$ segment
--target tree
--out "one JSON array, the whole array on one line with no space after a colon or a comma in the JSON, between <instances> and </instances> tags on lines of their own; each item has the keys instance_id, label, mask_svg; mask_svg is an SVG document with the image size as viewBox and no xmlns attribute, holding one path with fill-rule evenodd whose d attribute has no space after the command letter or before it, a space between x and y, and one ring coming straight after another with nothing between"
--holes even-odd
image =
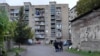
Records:
<instances>
[{"instance_id":1,"label":"tree","mask_svg":"<svg viewBox=\"0 0 100 56\"><path fill-rule=\"evenodd\" d=\"M24 16L24 12L22 11L24 11L23 7L21 7L19 13L19 20L18 18L17 26L15 31L16 31L14 40L19 44L19 49L20 47L21 42L23 39L23 29L25 26L23 23Z\"/></svg>"},{"instance_id":2,"label":"tree","mask_svg":"<svg viewBox=\"0 0 100 56\"><path fill-rule=\"evenodd\" d=\"M83 14L92 9L96 7L100 6L100 0L79 0L77 3L76 10L78 15L79 15Z\"/></svg>"},{"instance_id":3,"label":"tree","mask_svg":"<svg viewBox=\"0 0 100 56\"><path fill-rule=\"evenodd\" d=\"M7 33L9 20L6 12L4 9L0 8L0 42L3 42L4 38L3 38L5 33L6 31Z\"/></svg>"},{"instance_id":4,"label":"tree","mask_svg":"<svg viewBox=\"0 0 100 56\"><path fill-rule=\"evenodd\" d=\"M23 11L24 11L23 8L24 7L21 7L19 13L19 18L17 24L17 26L15 32L16 32L15 35L16 35L14 39L15 39L16 43L18 43L19 44L19 48L20 48L20 44L26 43L24 42L28 41L26 40L33 37L33 34L30 27L29 28L27 23L26 25L26 21L23 19L25 19L25 15Z\"/></svg>"},{"instance_id":5,"label":"tree","mask_svg":"<svg viewBox=\"0 0 100 56\"><path fill-rule=\"evenodd\" d=\"M8 28L9 26L7 33L5 35L7 38L7 47L8 45L7 49L10 50L13 46L12 42L14 37L15 37L15 33L16 25L17 22L15 21L11 21L10 23L9 21Z\"/></svg>"},{"instance_id":6,"label":"tree","mask_svg":"<svg viewBox=\"0 0 100 56\"><path fill-rule=\"evenodd\" d=\"M0 52L2 48L2 50L5 50L4 47L4 38L5 34L8 30L9 26L8 28L9 20L6 10L4 9L6 8L1 8L1 5L0 7Z\"/></svg>"},{"instance_id":7,"label":"tree","mask_svg":"<svg viewBox=\"0 0 100 56\"><path fill-rule=\"evenodd\" d=\"M31 27L25 27L24 32L25 35L23 36L28 39L32 39L34 35L34 34L31 29Z\"/></svg>"},{"instance_id":8,"label":"tree","mask_svg":"<svg viewBox=\"0 0 100 56\"><path fill-rule=\"evenodd\" d=\"M8 27L9 27L8 30L8 34L9 34L11 38L15 37L15 32L16 34L15 30L17 26L16 27L17 22L15 21L11 21L13 22L9 22Z\"/></svg>"}]
</instances>

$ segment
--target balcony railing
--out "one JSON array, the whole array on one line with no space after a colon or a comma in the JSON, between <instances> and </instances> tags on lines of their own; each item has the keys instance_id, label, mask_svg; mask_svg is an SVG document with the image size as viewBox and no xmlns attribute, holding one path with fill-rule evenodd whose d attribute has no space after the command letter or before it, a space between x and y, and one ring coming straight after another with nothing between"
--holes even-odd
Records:
<instances>
[{"instance_id":1,"label":"balcony railing","mask_svg":"<svg viewBox=\"0 0 100 56\"><path fill-rule=\"evenodd\" d=\"M43 35L35 35L36 38L45 38L45 36Z\"/></svg>"},{"instance_id":2,"label":"balcony railing","mask_svg":"<svg viewBox=\"0 0 100 56\"><path fill-rule=\"evenodd\" d=\"M51 23L55 23L55 21L51 21Z\"/></svg>"},{"instance_id":3,"label":"balcony railing","mask_svg":"<svg viewBox=\"0 0 100 56\"><path fill-rule=\"evenodd\" d=\"M35 23L35 25L45 25L45 23L42 23L39 22Z\"/></svg>"},{"instance_id":4,"label":"balcony railing","mask_svg":"<svg viewBox=\"0 0 100 56\"><path fill-rule=\"evenodd\" d=\"M62 33L61 32L57 32L56 35L56 37L62 37Z\"/></svg>"},{"instance_id":5,"label":"balcony railing","mask_svg":"<svg viewBox=\"0 0 100 56\"><path fill-rule=\"evenodd\" d=\"M40 25L45 25L45 23L40 23Z\"/></svg>"},{"instance_id":6,"label":"balcony railing","mask_svg":"<svg viewBox=\"0 0 100 56\"><path fill-rule=\"evenodd\" d=\"M39 14L41 15L35 15L35 17L44 17L46 15L43 14Z\"/></svg>"},{"instance_id":7,"label":"balcony railing","mask_svg":"<svg viewBox=\"0 0 100 56\"><path fill-rule=\"evenodd\" d=\"M53 27L55 27L55 25L51 25L51 29Z\"/></svg>"},{"instance_id":8,"label":"balcony railing","mask_svg":"<svg viewBox=\"0 0 100 56\"><path fill-rule=\"evenodd\" d=\"M45 32L35 32L35 34L45 34Z\"/></svg>"}]
</instances>

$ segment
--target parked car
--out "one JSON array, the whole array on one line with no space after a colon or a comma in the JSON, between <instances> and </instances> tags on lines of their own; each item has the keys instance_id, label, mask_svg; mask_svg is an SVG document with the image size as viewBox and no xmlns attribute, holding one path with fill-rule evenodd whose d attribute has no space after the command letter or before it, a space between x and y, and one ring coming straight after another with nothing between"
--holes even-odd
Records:
<instances>
[{"instance_id":1,"label":"parked car","mask_svg":"<svg viewBox=\"0 0 100 56\"><path fill-rule=\"evenodd\" d=\"M41 41L36 41L36 44L41 44Z\"/></svg>"},{"instance_id":2,"label":"parked car","mask_svg":"<svg viewBox=\"0 0 100 56\"><path fill-rule=\"evenodd\" d=\"M68 46L72 45L72 44L71 40L66 40L68 41L63 41L63 46Z\"/></svg>"},{"instance_id":3,"label":"parked car","mask_svg":"<svg viewBox=\"0 0 100 56\"><path fill-rule=\"evenodd\" d=\"M28 44L31 45L33 44L33 40L32 39L28 39Z\"/></svg>"},{"instance_id":4,"label":"parked car","mask_svg":"<svg viewBox=\"0 0 100 56\"><path fill-rule=\"evenodd\" d=\"M44 43L47 44L51 43L50 42L50 40L48 40Z\"/></svg>"}]
</instances>

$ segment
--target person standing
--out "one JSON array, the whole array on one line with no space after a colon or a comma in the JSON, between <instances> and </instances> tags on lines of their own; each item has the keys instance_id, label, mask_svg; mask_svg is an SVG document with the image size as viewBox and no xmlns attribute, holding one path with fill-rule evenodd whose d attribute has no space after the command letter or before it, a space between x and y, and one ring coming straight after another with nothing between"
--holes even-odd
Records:
<instances>
[{"instance_id":1,"label":"person standing","mask_svg":"<svg viewBox=\"0 0 100 56\"><path fill-rule=\"evenodd\" d=\"M63 43L60 39L58 46L59 45L60 52L61 51L63 51Z\"/></svg>"},{"instance_id":2,"label":"person standing","mask_svg":"<svg viewBox=\"0 0 100 56\"><path fill-rule=\"evenodd\" d=\"M58 42L55 40L53 44L55 48L55 51L58 52L59 50Z\"/></svg>"}]
</instances>

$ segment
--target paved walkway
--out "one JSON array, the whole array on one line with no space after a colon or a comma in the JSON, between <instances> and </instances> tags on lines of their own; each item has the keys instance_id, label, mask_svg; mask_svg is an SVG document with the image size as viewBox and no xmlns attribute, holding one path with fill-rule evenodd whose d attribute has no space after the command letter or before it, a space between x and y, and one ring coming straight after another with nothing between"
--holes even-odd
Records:
<instances>
[{"instance_id":1,"label":"paved walkway","mask_svg":"<svg viewBox=\"0 0 100 56\"><path fill-rule=\"evenodd\" d=\"M32 46L27 46L27 51L26 51L24 56L79 56L79 55L66 52L65 51L61 52L55 52L53 47L48 45L34 45Z\"/></svg>"}]
</instances>

